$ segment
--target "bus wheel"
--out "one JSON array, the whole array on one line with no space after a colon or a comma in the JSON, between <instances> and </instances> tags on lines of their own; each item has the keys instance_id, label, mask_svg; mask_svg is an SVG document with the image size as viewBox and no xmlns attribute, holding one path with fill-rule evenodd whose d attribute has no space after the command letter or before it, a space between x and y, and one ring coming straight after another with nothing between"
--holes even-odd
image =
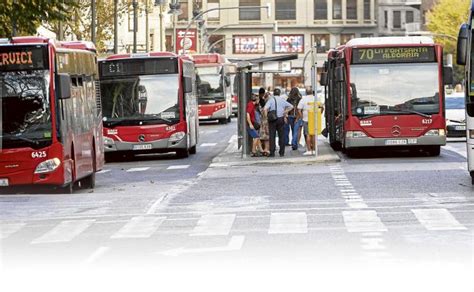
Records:
<instances>
[{"instance_id":1,"label":"bus wheel","mask_svg":"<svg viewBox=\"0 0 474 292\"><path fill-rule=\"evenodd\" d=\"M227 118L222 118L224 119L220 119L218 120L219 124L227 124L228 121Z\"/></svg>"},{"instance_id":2,"label":"bus wheel","mask_svg":"<svg viewBox=\"0 0 474 292\"><path fill-rule=\"evenodd\" d=\"M473 186L474 184L474 171L470 172L471 180Z\"/></svg>"},{"instance_id":3,"label":"bus wheel","mask_svg":"<svg viewBox=\"0 0 474 292\"><path fill-rule=\"evenodd\" d=\"M441 147L439 146L429 146L425 148L425 150L428 154L430 156L438 156L440 155Z\"/></svg>"},{"instance_id":4,"label":"bus wheel","mask_svg":"<svg viewBox=\"0 0 474 292\"><path fill-rule=\"evenodd\" d=\"M227 119L227 123L231 123L232 117L232 115L230 115Z\"/></svg>"},{"instance_id":5,"label":"bus wheel","mask_svg":"<svg viewBox=\"0 0 474 292\"><path fill-rule=\"evenodd\" d=\"M331 146L333 150L337 151L341 151L342 147L342 146L341 142L334 142L330 143L330 145Z\"/></svg>"},{"instance_id":6,"label":"bus wheel","mask_svg":"<svg viewBox=\"0 0 474 292\"><path fill-rule=\"evenodd\" d=\"M350 149L346 149L346 155L352 158L358 157L357 156L361 153L357 150L359 149L352 148L348 148Z\"/></svg>"},{"instance_id":7,"label":"bus wheel","mask_svg":"<svg viewBox=\"0 0 474 292\"><path fill-rule=\"evenodd\" d=\"M190 152L188 148L184 149L180 149L176 151L176 154L178 158L185 158L189 157L189 154Z\"/></svg>"},{"instance_id":8,"label":"bus wheel","mask_svg":"<svg viewBox=\"0 0 474 292\"><path fill-rule=\"evenodd\" d=\"M189 153L192 154L196 154L197 150L197 146L195 145L189 149Z\"/></svg>"},{"instance_id":9,"label":"bus wheel","mask_svg":"<svg viewBox=\"0 0 474 292\"><path fill-rule=\"evenodd\" d=\"M81 187L87 189L94 189L96 181L95 172L92 173L92 174L86 177L81 180Z\"/></svg>"}]
</instances>

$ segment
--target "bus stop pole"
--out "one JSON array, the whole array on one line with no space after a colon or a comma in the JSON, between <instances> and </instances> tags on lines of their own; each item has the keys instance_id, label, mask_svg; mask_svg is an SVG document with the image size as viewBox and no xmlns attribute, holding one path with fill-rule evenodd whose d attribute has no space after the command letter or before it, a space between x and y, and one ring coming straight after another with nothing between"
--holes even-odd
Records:
<instances>
[{"instance_id":1,"label":"bus stop pole","mask_svg":"<svg viewBox=\"0 0 474 292\"><path fill-rule=\"evenodd\" d=\"M242 68L239 73L240 74L239 79L239 113L240 133L238 133L238 136L241 141L242 151L241 158L246 158L249 152L248 145L248 134L246 128L246 105L248 98L248 79L247 75L249 74L247 68Z\"/></svg>"},{"instance_id":2,"label":"bus stop pole","mask_svg":"<svg viewBox=\"0 0 474 292\"><path fill-rule=\"evenodd\" d=\"M311 80L313 95L313 112L314 120L313 118L314 126L314 156L318 157L318 135L319 131L318 126L318 116L319 106L317 103L317 69L316 65L317 65L315 58L314 49L313 47L311 50Z\"/></svg>"}]
</instances>

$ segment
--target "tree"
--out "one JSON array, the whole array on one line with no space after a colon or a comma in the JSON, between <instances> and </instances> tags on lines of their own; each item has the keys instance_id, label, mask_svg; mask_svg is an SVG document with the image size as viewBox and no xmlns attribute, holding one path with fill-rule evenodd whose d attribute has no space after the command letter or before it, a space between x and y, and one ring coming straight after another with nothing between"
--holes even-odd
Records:
<instances>
[{"instance_id":1,"label":"tree","mask_svg":"<svg viewBox=\"0 0 474 292\"><path fill-rule=\"evenodd\" d=\"M69 19L70 15L69 10L74 7L76 7L76 0L3 0L0 6L0 37L11 37L17 35L35 35L37 29L42 22L51 21L65 21Z\"/></svg>"},{"instance_id":2,"label":"tree","mask_svg":"<svg viewBox=\"0 0 474 292\"><path fill-rule=\"evenodd\" d=\"M467 21L468 17L469 7L472 0L438 0L434 7L427 15L428 21L427 28L435 37L436 42L443 45L445 53L448 54L456 55L456 48L458 31L461 24ZM461 81L462 77L462 69L455 65L456 79Z\"/></svg>"}]
</instances>

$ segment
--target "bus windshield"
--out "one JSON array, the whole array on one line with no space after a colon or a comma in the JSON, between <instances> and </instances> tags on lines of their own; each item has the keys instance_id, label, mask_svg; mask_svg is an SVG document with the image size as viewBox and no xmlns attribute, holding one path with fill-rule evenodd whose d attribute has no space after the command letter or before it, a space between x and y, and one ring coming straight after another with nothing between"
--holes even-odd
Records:
<instances>
[{"instance_id":1,"label":"bus windshield","mask_svg":"<svg viewBox=\"0 0 474 292\"><path fill-rule=\"evenodd\" d=\"M199 78L198 81L199 96L200 102L218 101L224 101L225 99L222 79L222 75L220 73L223 67L203 67L198 69Z\"/></svg>"},{"instance_id":2,"label":"bus windshield","mask_svg":"<svg viewBox=\"0 0 474 292\"><path fill-rule=\"evenodd\" d=\"M22 147L41 148L49 145L52 140L52 126L49 95L49 75L48 71L42 70L31 70L29 71L22 71L0 72L0 97L1 101L0 134L1 138L0 145L0 149L5 149Z\"/></svg>"},{"instance_id":3,"label":"bus windshield","mask_svg":"<svg viewBox=\"0 0 474 292\"><path fill-rule=\"evenodd\" d=\"M393 64L359 65L352 65L350 72L351 85L350 83L352 112L353 116L361 116L385 114L411 114L416 113L429 115L439 113L439 94L438 63L411 63L409 64Z\"/></svg>"},{"instance_id":4,"label":"bus windshield","mask_svg":"<svg viewBox=\"0 0 474 292\"><path fill-rule=\"evenodd\" d=\"M178 93L179 83L179 79L177 74L172 74L168 75L151 75L130 77L114 79L106 79L101 81L101 90L103 109L104 122L106 126L123 125L160 124L162 123L171 124L178 122L180 117Z\"/></svg>"}]
</instances>

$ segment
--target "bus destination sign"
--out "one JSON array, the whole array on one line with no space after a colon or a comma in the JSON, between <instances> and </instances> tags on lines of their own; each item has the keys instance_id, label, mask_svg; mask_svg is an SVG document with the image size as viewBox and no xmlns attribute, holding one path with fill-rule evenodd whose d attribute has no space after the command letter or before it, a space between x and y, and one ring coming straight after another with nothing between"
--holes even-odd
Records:
<instances>
[{"instance_id":1,"label":"bus destination sign","mask_svg":"<svg viewBox=\"0 0 474 292\"><path fill-rule=\"evenodd\" d=\"M123 76L152 75L159 74L174 74L178 73L177 60L176 58L147 58L140 59L136 59L116 60L107 61L103 61L99 62L100 75L104 77Z\"/></svg>"},{"instance_id":2,"label":"bus destination sign","mask_svg":"<svg viewBox=\"0 0 474 292\"><path fill-rule=\"evenodd\" d=\"M46 50L42 47L37 47L27 46L23 47L15 46L0 46L0 71L16 71L38 69L46 69L47 59L45 55Z\"/></svg>"},{"instance_id":3,"label":"bus destination sign","mask_svg":"<svg viewBox=\"0 0 474 292\"><path fill-rule=\"evenodd\" d=\"M352 64L372 64L395 63L413 63L436 62L435 47L386 47L384 48L355 48L352 52Z\"/></svg>"}]
</instances>

